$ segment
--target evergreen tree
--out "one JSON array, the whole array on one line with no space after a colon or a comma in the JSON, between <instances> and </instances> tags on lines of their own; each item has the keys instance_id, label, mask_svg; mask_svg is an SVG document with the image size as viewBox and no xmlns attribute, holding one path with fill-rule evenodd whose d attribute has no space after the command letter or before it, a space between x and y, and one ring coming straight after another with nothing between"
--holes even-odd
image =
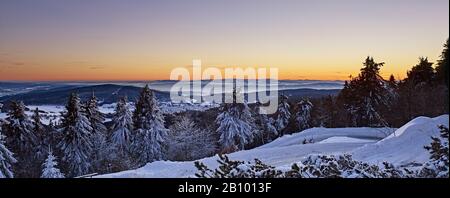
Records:
<instances>
[{"instance_id":1,"label":"evergreen tree","mask_svg":"<svg viewBox=\"0 0 450 198\"><path fill-rule=\"evenodd\" d=\"M60 170L57 168L58 162L57 164L56 158L53 154L51 150L50 151L49 149L47 158L45 161L42 166L43 166L42 175L41 173L41 178L64 178L64 174L62 174Z\"/></svg>"},{"instance_id":2,"label":"evergreen tree","mask_svg":"<svg viewBox=\"0 0 450 198\"><path fill-rule=\"evenodd\" d=\"M347 112L349 113L351 120L353 126L371 126L369 127L386 126L388 124L380 113L382 109L388 108L392 105L391 102L394 96L388 87L387 83L379 74L379 70L385 63L376 63L372 57L367 57L361 70L361 73L355 78L351 79L350 83L347 83L339 95L340 100L342 101Z\"/></svg>"},{"instance_id":3,"label":"evergreen tree","mask_svg":"<svg viewBox=\"0 0 450 198\"><path fill-rule=\"evenodd\" d=\"M115 112L112 119L111 136L110 142L112 147L113 155L112 157L114 162L113 163L115 167L112 169L125 169L130 168L130 163L129 154L131 142L133 127L132 114L128 106L126 97L122 97L124 98L120 98L116 106Z\"/></svg>"},{"instance_id":4,"label":"evergreen tree","mask_svg":"<svg viewBox=\"0 0 450 198\"><path fill-rule=\"evenodd\" d=\"M427 58L421 57L419 59L419 64L418 64L411 69L411 70L407 72L407 81L411 81L411 82L414 86L418 86L431 85L435 78L435 75L433 67L432 68L433 63L429 62Z\"/></svg>"},{"instance_id":5,"label":"evergreen tree","mask_svg":"<svg viewBox=\"0 0 450 198\"><path fill-rule=\"evenodd\" d=\"M62 139L59 145L63 153L63 157L62 159L65 164L67 170L68 176L73 177L82 175L88 173L91 169L91 154L93 146L91 140L91 131L93 130L88 119L86 117L82 110L79 97L76 93L72 93L69 98L68 104L66 106L66 111L62 114L61 127Z\"/></svg>"},{"instance_id":6,"label":"evergreen tree","mask_svg":"<svg viewBox=\"0 0 450 198\"><path fill-rule=\"evenodd\" d=\"M2 128L3 122L0 118L0 178L13 178L14 176L12 168L13 164L17 162L15 158L13 157L13 153L10 151L8 149L5 144L5 138L2 133Z\"/></svg>"},{"instance_id":7,"label":"evergreen tree","mask_svg":"<svg viewBox=\"0 0 450 198\"><path fill-rule=\"evenodd\" d=\"M279 102L278 109L275 115L275 121L274 125L277 130L279 135L282 135L283 130L284 130L289 123L290 119L291 119L290 106L288 102L288 97L284 95L281 95L279 98Z\"/></svg>"},{"instance_id":8,"label":"evergreen tree","mask_svg":"<svg viewBox=\"0 0 450 198\"><path fill-rule=\"evenodd\" d=\"M449 70L448 72L449 64L449 52L448 48L449 44L449 39L446 40L448 41L444 44L444 48L441 55L440 54L440 58L437 62L436 71L437 76L437 80L444 83L445 83L448 89L449 81Z\"/></svg>"},{"instance_id":9,"label":"evergreen tree","mask_svg":"<svg viewBox=\"0 0 450 198\"><path fill-rule=\"evenodd\" d=\"M336 100L333 96L330 95L323 98L318 102L319 106L316 108L317 112L315 124L318 126L331 128L335 128L343 125L340 125L341 123L342 118L339 117L339 113L340 109L338 107Z\"/></svg>"},{"instance_id":10,"label":"evergreen tree","mask_svg":"<svg viewBox=\"0 0 450 198\"><path fill-rule=\"evenodd\" d=\"M274 120L264 113L260 113L262 109L261 110L261 105L259 102L255 105L256 107L255 111L254 109L255 114L254 116L255 118L255 122L258 128L258 131L255 135L255 142L258 144L254 146L258 146L267 143L271 141L278 136L278 132L274 125L273 126Z\"/></svg>"},{"instance_id":11,"label":"evergreen tree","mask_svg":"<svg viewBox=\"0 0 450 198\"><path fill-rule=\"evenodd\" d=\"M393 74L391 74L388 81L389 86L393 89L396 89L398 85L396 80Z\"/></svg>"},{"instance_id":12,"label":"evergreen tree","mask_svg":"<svg viewBox=\"0 0 450 198\"><path fill-rule=\"evenodd\" d=\"M254 121L251 115L250 110L246 102L240 103L236 102L236 88L233 91L233 103L225 103L221 108L222 112L217 117L215 122L218 126L217 133L220 134L219 143L222 148L222 152L228 152L238 150L243 150L246 145L252 141L254 133L255 128L253 125Z\"/></svg>"},{"instance_id":13,"label":"evergreen tree","mask_svg":"<svg viewBox=\"0 0 450 198\"><path fill-rule=\"evenodd\" d=\"M50 139L46 133L46 130L44 126L41 121L41 117L38 108L36 108L33 113L32 117L34 134L36 135L37 141L35 152L36 152L35 156L38 161L44 160L46 152L46 148L48 148L49 144L48 140Z\"/></svg>"},{"instance_id":14,"label":"evergreen tree","mask_svg":"<svg viewBox=\"0 0 450 198\"><path fill-rule=\"evenodd\" d=\"M93 92L91 97L86 103L85 107L86 117L89 121L90 125L92 128L91 133L92 151L91 159L93 168L95 171L104 172L103 168L107 168L106 160L108 159L109 149L108 151L106 139L107 133L107 129L103 123L105 119L103 113L100 112L98 108L98 101L96 97Z\"/></svg>"},{"instance_id":15,"label":"evergreen tree","mask_svg":"<svg viewBox=\"0 0 450 198\"><path fill-rule=\"evenodd\" d=\"M141 91L139 100L137 101L135 110L133 114L134 132L134 140L131 146L133 155L138 166L157 160L161 160L165 158L165 154L167 134L167 130L164 125L164 119L161 111L159 108L158 103L153 93L147 85Z\"/></svg>"},{"instance_id":16,"label":"evergreen tree","mask_svg":"<svg viewBox=\"0 0 450 198\"><path fill-rule=\"evenodd\" d=\"M17 177L34 177L33 173L34 153L37 139L33 131L33 125L29 117L25 113L26 106L21 102L13 101L11 104L11 108L6 119L8 124L6 126L6 143L13 153L16 153L18 162L14 167L15 173Z\"/></svg>"},{"instance_id":17,"label":"evergreen tree","mask_svg":"<svg viewBox=\"0 0 450 198\"><path fill-rule=\"evenodd\" d=\"M298 108L298 111L296 115L296 120L300 131L307 129L311 127L311 113L313 106L311 102L307 99L303 100L302 100L297 104Z\"/></svg>"}]
</instances>

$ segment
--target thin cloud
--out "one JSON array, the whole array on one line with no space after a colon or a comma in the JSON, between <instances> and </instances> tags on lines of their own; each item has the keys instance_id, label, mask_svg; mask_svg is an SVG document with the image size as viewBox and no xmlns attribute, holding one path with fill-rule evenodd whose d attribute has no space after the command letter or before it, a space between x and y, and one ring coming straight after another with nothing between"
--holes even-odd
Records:
<instances>
[{"instance_id":1,"label":"thin cloud","mask_svg":"<svg viewBox=\"0 0 450 198\"><path fill-rule=\"evenodd\" d=\"M104 66L90 66L89 69L94 70L98 70L107 68Z\"/></svg>"}]
</instances>

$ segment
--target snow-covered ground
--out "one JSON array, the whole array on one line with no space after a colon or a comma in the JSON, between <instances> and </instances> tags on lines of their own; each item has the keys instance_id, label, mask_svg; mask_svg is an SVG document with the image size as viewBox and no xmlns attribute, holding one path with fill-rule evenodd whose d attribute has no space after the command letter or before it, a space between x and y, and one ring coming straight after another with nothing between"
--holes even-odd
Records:
<instances>
[{"instance_id":1,"label":"snow-covered ground","mask_svg":"<svg viewBox=\"0 0 450 198\"><path fill-rule=\"evenodd\" d=\"M286 135L270 143L254 149L232 153L228 155L230 159L237 160L250 161L257 158L268 164L284 170L289 167L294 163L300 161L305 157L311 154L342 154L344 153L353 154L355 159L371 163L377 164L384 161L388 161L397 165L402 165L415 162L422 163L428 160L430 154L423 147L431 142L430 136L439 136L439 131L436 126L443 124L448 127L449 123L449 115L445 115L435 118L420 117L411 121L399 129L385 128L339 128L335 129L317 128L309 129L297 134L290 135ZM140 168L116 173L97 176L103 178L116 178L129 177L133 178L152 177L163 178L186 177L193 177L197 170L194 166L194 162L181 162L157 161L146 165ZM212 168L217 167L217 162L218 156L198 160Z\"/></svg>"}]
</instances>

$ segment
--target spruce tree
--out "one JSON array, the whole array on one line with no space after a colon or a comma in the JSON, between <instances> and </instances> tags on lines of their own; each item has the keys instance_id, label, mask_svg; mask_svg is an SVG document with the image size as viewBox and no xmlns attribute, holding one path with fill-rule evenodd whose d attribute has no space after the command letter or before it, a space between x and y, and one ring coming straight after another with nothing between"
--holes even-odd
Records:
<instances>
[{"instance_id":1,"label":"spruce tree","mask_svg":"<svg viewBox=\"0 0 450 198\"><path fill-rule=\"evenodd\" d=\"M419 63L412 68L411 70L407 72L407 77L406 81L410 81L414 86L425 86L423 85L431 86L434 81L435 77L434 68L432 67L433 63L428 61L428 59L423 57L419 57Z\"/></svg>"},{"instance_id":2,"label":"spruce tree","mask_svg":"<svg viewBox=\"0 0 450 198\"><path fill-rule=\"evenodd\" d=\"M43 168L41 176L41 178L64 178L64 175L57 167L58 164L56 160L57 160L50 149L49 149L47 158L43 164Z\"/></svg>"},{"instance_id":3,"label":"spruce tree","mask_svg":"<svg viewBox=\"0 0 450 198\"><path fill-rule=\"evenodd\" d=\"M17 155L16 159L19 161L14 165L14 169L17 177L32 177L35 175L33 173L34 153L37 142L37 138L33 131L33 124L29 118L25 113L26 107L22 102L13 101L11 104L11 109L8 113L6 129L6 143L13 153Z\"/></svg>"},{"instance_id":4,"label":"spruce tree","mask_svg":"<svg viewBox=\"0 0 450 198\"><path fill-rule=\"evenodd\" d=\"M86 102L85 107L86 117L88 120L92 129L90 132L91 136L92 150L91 160L92 162L93 170L101 172L104 172L107 167L106 161L109 157L109 151L107 145L106 139L107 133L107 129L103 123L105 119L103 113L100 112L98 108L98 101L93 91L91 98Z\"/></svg>"},{"instance_id":5,"label":"spruce tree","mask_svg":"<svg viewBox=\"0 0 450 198\"><path fill-rule=\"evenodd\" d=\"M313 106L311 102L307 99L305 99L298 102L297 107L298 107L298 111L296 115L296 120L300 131L307 129L311 127L311 113Z\"/></svg>"},{"instance_id":6,"label":"spruce tree","mask_svg":"<svg viewBox=\"0 0 450 198\"><path fill-rule=\"evenodd\" d=\"M36 152L35 156L38 161L43 161L47 152L46 153L46 148L48 148L49 144L48 140L49 140L48 134L46 134L46 129L44 126L41 121L41 117L38 108L36 108L33 113L32 117L34 134L36 135L37 141L35 152Z\"/></svg>"},{"instance_id":7,"label":"spruce tree","mask_svg":"<svg viewBox=\"0 0 450 198\"><path fill-rule=\"evenodd\" d=\"M357 78L352 78L350 82L345 85L344 88L338 96L343 103L344 107L350 116L352 126L363 126L376 127L389 125L387 123L381 114L382 109L388 108L391 106L392 98L395 97L391 91L388 88L387 82L380 76L379 72L384 63L378 63L374 61L372 57L367 57L364 63L360 73Z\"/></svg>"},{"instance_id":8,"label":"spruce tree","mask_svg":"<svg viewBox=\"0 0 450 198\"><path fill-rule=\"evenodd\" d=\"M290 119L291 119L290 106L288 102L288 97L284 95L281 95L279 98L279 102L278 109L275 115L275 121L274 125L277 130L279 135L282 135L283 131L289 123Z\"/></svg>"},{"instance_id":9,"label":"spruce tree","mask_svg":"<svg viewBox=\"0 0 450 198\"><path fill-rule=\"evenodd\" d=\"M440 54L440 58L437 62L436 70L437 80L446 85L448 89L449 83L449 70L448 70L450 62L449 61L449 52L448 48L449 44L449 40L448 38L445 44L444 43L444 48L441 55Z\"/></svg>"},{"instance_id":10,"label":"spruce tree","mask_svg":"<svg viewBox=\"0 0 450 198\"><path fill-rule=\"evenodd\" d=\"M254 135L254 129L255 131L254 122L250 110L245 101L242 103L238 103L236 100L236 88L233 91L234 98L232 103L227 103L223 104L221 108L222 112L217 117L215 122L218 126L217 133L220 134L219 143L222 148L222 152L228 152L238 150L243 150L248 143L251 143Z\"/></svg>"},{"instance_id":11,"label":"spruce tree","mask_svg":"<svg viewBox=\"0 0 450 198\"><path fill-rule=\"evenodd\" d=\"M72 93L69 98L68 104L66 106L66 111L62 114L61 127L62 139L59 145L63 154L63 161L67 170L67 176L74 177L86 174L91 170L91 157L92 149L91 134L92 128L89 121L86 117L82 110L79 97L76 93Z\"/></svg>"},{"instance_id":12,"label":"spruce tree","mask_svg":"<svg viewBox=\"0 0 450 198\"><path fill-rule=\"evenodd\" d=\"M133 124L132 118L132 114L127 103L126 97L121 97L117 103L115 111L112 120L111 134L110 141L111 142L113 163L117 168L113 167L113 169L125 169L130 168L130 162L129 155L132 138Z\"/></svg>"},{"instance_id":13,"label":"spruce tree","mask_svg":"<svg viewBox=\"0 0 450 198\"><path fill-rule=\"evenodd\" d=\"M12 168L13 164L17 162L15 158L13 157L13 153L9 150L8 149L5 144L5 136L3 136L2 132L2 128L4 121L0 119L0 178L13 178L14 176Z\"/></svg>"},{"instance_id":14,"label":"spruce tree","mask_svg":"<svg viewBox=\"0 0 450 198\"><path fill-rule=\"evenodd\" d=\"M165 158L166 142L168 129L165 128L164 123L164 118L160 109L157 101L153 93L147 85L142 90L139 98L135 105L135 110L133 114L134 134L134 140L132 144L132 151L135 162L138 166L145 165L143 164L157 160L161 160Z\"/></svg>"},{"instance_id":15,"label":"spruce tree","mask_svg":"<svg viewBox=\"0 0 450 198\"><path fill-rule=\"evenodd\" d=\"M255 105L257 109L254 109L255 115L254 114L255 119L255 123L258 128L258 132L255 135L255 142L258 144L254 146L258 146L267 143L271 141L278 136L278 132L274 125L273 126L274 120L264 113L261 113L261 105L259 102Z\"/></svg>"}]
</instances>

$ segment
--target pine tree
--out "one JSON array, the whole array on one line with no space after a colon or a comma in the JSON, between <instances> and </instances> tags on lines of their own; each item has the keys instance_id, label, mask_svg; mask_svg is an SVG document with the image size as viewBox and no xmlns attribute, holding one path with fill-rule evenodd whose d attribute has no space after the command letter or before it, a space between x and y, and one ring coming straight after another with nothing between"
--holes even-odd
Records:
<instances>
[{"instance_id":1,"label":"pine tree","mask_svg":"<svg viewBox=\"0 0 450 198\"><path fill-rule=\"evenodd\" d=\"M233 103L225 103L221 108L222 112L217 117L215 122L218 126L217 133L220 134L219 143L222 147L222 151L226 152L230 151L239 150L243 150L246 145L252 141L254 134L255 127L253 125L254 121L251 115L250 109L245 101L242 103L237 103L236 100L236 88L233 91Z\"/></svg>"},{"instance_id":2,"label":"pine tree","mask_svg":"<svg viewBox=\"0 0 450 198\"><path fill-rule=\"evenodd\" d=\"M62 174L60 170L57 167L58 164L56 160L57 160L50 149L49 149L47 158L43 164L43 168L41 176L41 178L64 178L64 174Z\"/></svg>"},{"instance_id":3,"label":"pine tree","mask_svg":"<svg viewBox=\"0 0 450 198\"><path fill-rule=\"evenodd\" d=\"M296 115L296 120L300 131L307 129L311 127L311 113L313 106L311 102L307 99L303 100L302 100L297 104L298 108L298 111Z\"/></svg>"},{"instance_id":4,"label":"pine tree","mask_svg":"<svg viewBox=\"0 0 450 198\"><path fill-rule=\"evenodd\" d=\"M290 119L291 119L290 106L288 102L288 97L284 95L281 95L279 99L279 102L278 109L275 115L276 116L274 125L276 129L277 129L279 133L277 134L282 135L283 131L289 123Z\"/></svg>"},{"instance_id":5,"label":"pine tree","mask_svg":"<svg viewBox=\"0 0 450 198\"><path fill-rule=\"evenodd\" d=\"M17 156L18 163L15 164L14 169L17 177L34 177L33 173L34 153L37 141L37 139L33 131L33 125L30 119L25 113L26 106L21 102L13 101L11 104L11 109L8 113L6 129L6 143L13 153L15 153Z\"/></svg>"},{"instance_id":6,"label":"pine tree","mask_svg":"<svg viewBox=\"0 0 450 198\"><path fill-rule=\"evenodd\" d=\"M112 119L111 135L110 140L112 149L112 154L111 158L113 159L113 169L117 169L122 170L130 168L130 158L129 154L130 150L133 127L132 114L128 106L126 97L122 97L124 98L120 98L116 106L115 112Z\"/></svg>"},{"instance_id":7,"label":"pine tree","mask_svg":"<svg viewBox=\"0 0 450 198\"><path fill-rule=\"evenodd\" d=\"M107 168L106 161L109 157L109 151L107 145L106 139L107 133L107 129L103 123L105 119L103 113L100 112L98 108L98 101L93 91L91 98L86 102L85 107L86 117L89 121L90 125L92 128L91 133L92 151L91 159L93 168L96 171L103 172L105 171L101 169Z\"/></svg>"},{"instance_id":8,"label":"pine tree","mask_svg":"<svg viewBox=\"0 0 450 198\"><path fill-rule=\"evenodd\" d=\"M141 92L139 100L137 101L135 110L133 114L134 132L134 140L132 144L132 153L138 166L157 160L161 160L165 158L166 141L168 129L165 128L164 123L164 119L155 96L148 86L147 84Z\"/></svg>"},{"instance_id":9,"label":"pine tree","mask_svg":"<svg viewBox=\"0 0 450 198\"><path fill-rule=\"evenodd\" d=\"M15 158L13 157L13 153L10 151L8 149L5 145L5 136L3 136L2 131L3 122L0 118L0 178L13 178L14 176L12 169L13 164L17 162Z\"/></svg>"},{"instance_id":10,"label":"pine tree","mask_svg":"<svg viewBox=\"0 0 450 198\"><path fill-rule=\"evenodd\" d=\"M62 139L59 145L64 155L62 159L66 166L67 170L68 176L73 177L82 175L88 173L91 169L91 154L93 146L91 140L91 131L93 130L88 119L86 117L82 110L79 97L76 93L72 93L69 98L68 104L66 106L66 111L62 114L61 127Z\"/></svg>"}]
</instances>

